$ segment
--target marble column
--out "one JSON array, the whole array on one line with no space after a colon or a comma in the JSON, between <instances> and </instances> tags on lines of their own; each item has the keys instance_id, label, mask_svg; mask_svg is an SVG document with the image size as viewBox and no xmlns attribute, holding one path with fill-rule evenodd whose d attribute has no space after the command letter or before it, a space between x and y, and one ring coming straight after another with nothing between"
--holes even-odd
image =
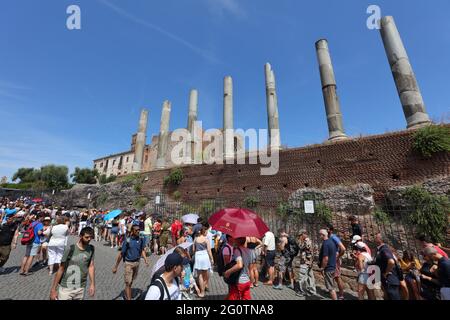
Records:
<instances>
[{"instance_id":1,"label":"marble column","mask_svg":"<svg viewBox=\"0 0 450 320\"><path fill-rule=\"evenodd\" d=\"M148 120L148 110L142 108L139 121L138 131L136 137L135 147L135 151L132 169L132 172L137 173L141 171L142 169L144 151L146 140L146 136Z\"/></svg>"},{"instance_id":2,"label":"marble column","mask_svg":"<svg viewBox=\"0 0 450 320\"><path fill-rule=\"evenodd\" d=\"M382 17L380 25L380 31L386 53L394 79L407 123L407 127L412 129L424 126L430 124L431 122L425 108L425 106L417 81L395 22L392 16Z\"/></svg>"},{"instance_id":3,"label":"marble column","mask_svg":"<svg viewBox=\"0 0 450 320\"><path fill-rule=\"evenodd\" d=\"M197 121L198 103L198 91L194 89L190 91L189 103L188 120L187 129L191 135L191 137L192 141L188 143L187 149L188 155L190 159L190 163L192 164L194 163L195 149L195 142L193 141L194 137L194 129L195 121Z\"/></svg>"},{"instance_id":4,"label":"marble column","mask_svg":"<svg viewBox=\"0 0 450 320\"><path fill-rule=\"evenodd\" d=\"M329 140L331 141L345 139L347 138L343 126L339 100L337 93L337 87L332 63L327 41L326 39L322 39L316 42L316 49L320 71L323 95L326 111L329 134Z\"/></svg>"},{"instance_id":5,"label":"marble column","mask_svg":"<svg viewBox=\"0 0 450 320\"><path fill-rule=\"evenodd\" d=\"M265 63L265 68L266 95L267 113L268 121L269 141L270 149L276 149L280 150L281 146L280 138L279 125L278 107L276 90L274 73L269 63Z\"/></svg>"},{"instance_id":6,"label":"marble column","mask_svg":"<svg viewBox=\"0 0 450 320\"><path fill-rule=\"evenodd\" d=\"M158 169L162 169L166 167L166 155L168 147L169 131L169 123L170 119L171 105L170 101L166 100L163 104L162 112L161 116L160 129L158 144L157 156L156 167Z\"/></svg>"},{"instance_id":7,"label":"marble column","mask_svg":"<svg viewBox=\"0 0 450 320\"><path fill-rule=\"evenodd\" d=\"M232 79L229 75L224 78L224 87L223 122L223 138L224 148L223 146L224 154L224 159L234 158L234 134L231 133L234 132L233 119L233 86Z\"/></svg>"}]
</instances>

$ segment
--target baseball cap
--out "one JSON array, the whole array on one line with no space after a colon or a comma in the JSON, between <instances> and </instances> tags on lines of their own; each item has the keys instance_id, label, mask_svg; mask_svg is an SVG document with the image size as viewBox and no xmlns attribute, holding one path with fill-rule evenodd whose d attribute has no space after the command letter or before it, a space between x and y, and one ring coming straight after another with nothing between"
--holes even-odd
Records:
<instances>
[{"instance_id":1,"label":"baseball cap","mask_svg":"<svg viewBox=\"0 0 450 320\"><path fill-rule=\"evenodd\" d=\"M46 217L45 216L44 221L51 221L51 218L50 217Z\"/></svg>"},{"instance_id":2,"label":"baseball cap","mask_svg":"<svg viewBox=\"0 0 450 320\"><path fill-rule=\"evenodd\" d=\"M354 244L363 239L360 237L362 236L356 235L354 236L353 237L351 243Z\"/></svg>"},{"instance_id":3,"label":"baseball cap","mask_svg":"<svg viewBox=\"0 0 450 320\"><path fill-rule=\"evenodd\" d=\"M355 244L355 248L356 247L359 249L364 249L366 248L364 243L360 242L358 242Z\"/></svg>"},{"instance_id":4,"label":"baseball cap","mask_svg":"<svg viewBox=\"0 0 450 320\"><path fill-rule=\"evenodd\" d=\"M169 269L175 266L178 266L183 264L183 259L180 254L174 252L170 254L169 254L166 259L164 264L166 269L169 268Z\"/></svg>"}]
</instances>

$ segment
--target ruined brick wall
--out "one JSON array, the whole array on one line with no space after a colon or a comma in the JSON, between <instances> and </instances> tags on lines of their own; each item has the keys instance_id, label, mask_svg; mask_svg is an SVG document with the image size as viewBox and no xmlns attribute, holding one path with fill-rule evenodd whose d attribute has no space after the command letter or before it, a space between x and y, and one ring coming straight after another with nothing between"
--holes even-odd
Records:
<instances>
[{"instance_id":1,"label":"ruined brick wall","mask_svg":"<svg viewBox=\"0 0 450 320\"><path fill-rule=\"evenodd\" d=\"M414 131L397 132L305 147L280 151L280 168L278 174L273 176L260 176L260 165L200 165L183 167L184 178L181 184L177 189L181 194L183 201L194 201L209 198L219 198L239 204L251 192L270 195L274 191L285 200L293 192L299 188L310 187L322 188L342 184L366 183L371 185L374 190L379 193L389 187L419 183L426 179L449 174L450 170L450 153L435 154L431 159L425 159L412 151L412 139ZM162 170L144 173L148 178L143 188L143 193L163 189L163 179L171 170ZM169 189L164 191L170 195L174 190ZM261 196L261 201L270 200L265 196Z\"/></svg>"}]
</instances>

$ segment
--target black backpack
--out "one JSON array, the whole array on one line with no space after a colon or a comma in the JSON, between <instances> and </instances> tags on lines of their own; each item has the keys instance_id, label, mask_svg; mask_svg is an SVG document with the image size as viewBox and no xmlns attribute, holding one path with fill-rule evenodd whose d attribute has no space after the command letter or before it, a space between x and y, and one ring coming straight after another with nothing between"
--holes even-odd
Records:
<instances>
[{"instance_id":1,"label":"black backpack","mask_svg":"<svg viewBox=\"0 0 450 320\"><path fill-rule=\"evenodd\" d=\"M160 296L159 300L164 300L165 293L167 294L168 300L172 300L171 299L166 283L162 277L162 273L158 274L159 270L162 270L160 269L159 269L152 278L151 284L149 285L145 291L143 291L139 299L140 300L145 300L146 295L150 288L153 285L158 287L160 291ZM175 280L178 287L179 287L180 283L180 281L178 277L176 277Z\"/></svg>"},{"instance_id":2,"label":"black backpack","mask_svg":"<svg viewBox=\"0 0 450 320\"><path fill-rule=\"evenodd\" d=\"M219 275L219 276L223 276L223 273L226 271L225 266L226 268L224 260L223 251L224 248L228 248L231 257L232 253L232 248L231 248L225 243L223 243L218 249L217 267L217 271Z\"/></svg>"},{"instance_id":3,"label":"black backpack","mask_svg":"<svg viewBox=\"0 0 450 320\"><path fill-rule=\"evenodd\" d=\"M296 257L298 254L300 250L299 246L296 240L290 236L288 238L288 247L289 245L288 251L290 256L292 257Z\"/></svg>"},{"instance_id":4,"label":"black backpack","mask_svg":"<svg viewBox=\"0 0 450 320\"><path fill-rule=\"evenodd\" d=\"M243 269L240 270L233 273L227 278L224 277L224 281L229 285L234 285L238 283L239 279L240 276ZM225 267L225 268L224 272L230 269L237 264L236 260L231 260ZM235 248L240 252L242 258L242 252L240 248L238 247L239 248ZM233 252L234 254L234 249Z\"/></svg>"}]
</instances>

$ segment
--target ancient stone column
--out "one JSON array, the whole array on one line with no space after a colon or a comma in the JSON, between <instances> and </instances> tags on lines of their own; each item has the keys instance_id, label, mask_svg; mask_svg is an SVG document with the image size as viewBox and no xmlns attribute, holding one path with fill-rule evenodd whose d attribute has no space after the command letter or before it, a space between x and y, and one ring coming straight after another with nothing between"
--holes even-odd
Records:
<instances>
[{"instance_id":1,"label":"ancient stone column","mask_svg":"<svg viewBox=\"0 0 450 320\"><path fill-rule=\"evenodd\" d=\"M329 135L329 140L338 140L347 138L343 126L339 100L336 89L337 89L335 77L327 41L326 39L322 39L316 42L316 49L320 71L321 80L328 125Z\"/></svg>"},{"instance_id":2,"label":"ancient stone column","mask_svg":"<svg viewBox=\"0 0 450 320\"><path fill-rule=\"evenodd\" d=\"M269 143L271 149L276 149L280 150L281 146L280 138L279 125L278 107L276 90L274 73L269 63L265 63L265 68L266 94L267 113L268 119Z\"/></svg>"},{"instance_id":3,"label":"ancient stone column","mask_svg":"<svg viewBox=\"0 0 450 320\"><path fill-rule=\"evenodd\" d=\"M425 105L411 65L402 41L394 20L392 16L388 16L381 19L381 27L380 32L391 69L400 99L405 117L407 122L407 128L416 128L431 123L428 115L425 109Z\"/></svg>"},{"instance_id":4,"label":"ancient stone column","mask_svg":"<svg viewBox=\"0 0 450 320\"><path fill-rule=\"evenodd\" d=\"M231 131L234 129L233 122L233 88L232 79L229 75L224 78L224 93L223 116L223 138L224 148L223 146L224 154L224 158L227 159L234 158L234 135L231 135Z\"/></svg>"},{"instance_id":5,"label":"ancient stone column","mask_svg":"<svg viewBox=\"0 0 450 320\"><path fill-rule=\"evenodd\" d=\"M148 119L148 110L142 108L139 122L138 131L136 137L135 150L134 159L132 168L132 172L136 173L141 171L142 167L144 151L146 140L146 135Z\"/></svg>"},{"instance_id":6,"label":"ancient stone column","mask_svg":"<svg viewBox=\"0 0 450 320\"><path fill-rule=\"evenodd\" d=\"M189 106L188 120L187 129L190 132L192 141L187 145L188 154L191 160L190 163L194 163L195 143L193 140L194 138L194 127L195 121L197 121L198 99L198 91L194 89L190 91Z\"/></svg>"},{"instance_id":7,"label":"ancient stone column","mask_svg":"<svg viewBox=\"0 0 450 320\"><path fill-rule=\"evenodd\" d=\"M170 101L166 100L163 104L160 126L160 131L158 143L157 157L156 166L157 169L162 169L166 167L166 155L168 147L169 129L170 114L171 110L171 105Z\"/></svg>"}]
</instances>

